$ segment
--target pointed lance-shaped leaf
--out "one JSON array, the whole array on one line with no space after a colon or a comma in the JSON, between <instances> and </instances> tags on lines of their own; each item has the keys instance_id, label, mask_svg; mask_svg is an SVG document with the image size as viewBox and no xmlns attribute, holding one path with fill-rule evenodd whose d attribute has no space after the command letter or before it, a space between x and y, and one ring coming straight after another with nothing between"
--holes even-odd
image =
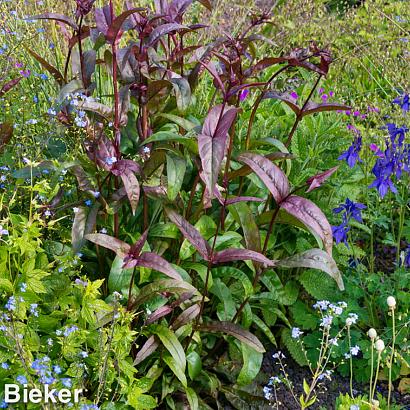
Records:
<instances>
[{"instance_id":1,"label":"pointed lance-shaped leaf","mask_svg":"<svg viewBox=\"0 0 410 410\"><path fill-rule=\"evenodd\" d=\"M182 281L182 278L178 272L174 269L170 263L160 256L154 253L150 252L144 252L138 257L136 266L140 266L153 269L163 273L173 279L177 280Z\"/></svg>"},{"instance_id":2,"label":"pointed lance-shaped leaf","mask_svg":"<svg viewBox=\"0 0 410 410\"><path fill-rule=\"evenodd\" d=\"M64 86L65 82L63 75L54 67L50 64L42 57L29 48L28 47L24 47L29 54L40 63L42 67L46 69L53 77L60 86Z\"/></svg>"},{"instance_id":3,"label":"pointed lance-shaped leaf","mask_svg":"<svg viewBox=\"0 0 410 410\"><path fill-rule=\"evenodd\" d=\"M319 207L309 200L300 196L292 195L285 199L281 204L281 207L300 221L314 234L320 237L326 250L330 256L332 255L333 237L331 227L326 217Z\"/></svg>"},{"instance_id":4,"label":"pointed lance-shaped leaf","mask_svg":"<svg viewBox=\"0 0 410 410\"><path fill-rule=\"evenodd\" d=\"M272 194L272 195L275 200L279 205L289 194L289 185L288 178L282 170L268 159L258 154L252 153L243 153L238 158L239 161L244 163L250 167L263 182Z\"/></svg>"},{"instance_id":5,"label":"pointed lance-shaped leaf","mask_svg":"<svg viewBox=\"0 0 410 410\"><path fill-rule=\"evenodd\" d=\"M343 111L348 110L352 107L342 104L330 102L320 103L316 103L310 100L301 113L302 118L303 117L312 114L320 112L339 111L339 110Z\"/></svg>"},{"instance_id":6,"label":"pointed lance-shaped leaf","mask_svg":"<svg viewBox=\"0 0 410 410\"><path fill-rule=\"evenodd\" d=\"M239 177L245 176L251 173L252 172L251 168L247 165L245 165L240 168L236 170L232 171L228 173L228 180L230 180ZM268 154L264 157L272 161L284 160L288 160L296 157L292 154L283 152L275 152Z\"/></svg>"},{"instance_id":7,"label":"pointed lance-shaped leaf","mask_svg":"<svg viewBox=\"0 0 410 410\"><path fill-rule=\"evenodd\" d=\"M123 183L131 206L132 213L134 216L139 202L140 192L140 188L138 180L135 175L132 171L124 171L120 176Z\"/></svg>"},{"instance_id":8,"label":"pointed lance-shaped leaf","mask_svg":"<svg viewBox=\"0 0 410 410\"><path fill-rule=\"evenodd\" d=\"M172 328L175 329L175 330L192 321L199 315L200 311L200 307L197 303L185 309L175 320L172 325Z\"/></svg>"},{"instance_id":9,"label":"pointed lance-shaped leaf","mask_svg":"<svg viewBox=\"0 0 410 410\"><path fill-rule=\"evenodd\" d=\"M155 310L154 312L149 315L145 322L145 326L146 325L153 323L163 317L167 315L173 311L173 309L172 307L168 305L164 305Z\"/></svg>"},{"instance_id":10,"label":"pointed lance-shaped leaf","mask_svg":"<svg viewBox=\"0 0 410 410\"><path fill-rule=\"evenodd\" d=\"M204 259L208 261L210 257L211 253L211 249L208 243L202 236L196 228L180 215L170 208L165 208L168 218L179 228L185 238L196 248L198 252Z\"/></svg>"},{"instance_id":11,"label":"pointed lance-shaped leaf","mask_svg":"<svg viewBox=\"0 0 410 410\"><path fill-rule=\"evenodd\" d=\"M306 184L309 186L307 191L306 192L308 193L317 188L321 186L331 175L337 171L338 167L339 166L336 166L318 174L307 179Z\"/></svg>"},{"instance_id":12,"label":"pointed lance-shaped leaf","mask_svg":"<svg viewBox=\"0 0 410 410\"><path fill-rule=\"evenodd\" d=\"M231 249L226 249L215 253L212 262L216 264L241 260L250 260L261 263L267 266L275 266L275 261L270 260L262 254L258 252L247 249L240 249L233 248Z\"/></svg>"},{"instance_id":13,"label":"pointed lance-shaped leaf","mask_svg":"<svg viewBox=\"0 0 410 410\"><path fill-rule=\"evenodd\" d=\"M6 123L0 123L0 151L1 153L4 148L10 141L12 137L14 129L13 124L9 122L4 122Z\"/></svg>"},{"instance_id":14,"label":"pointed lance-shaped leaf","mask_svg":"<svg viewBox=\"0 0 410 410\"><path fill-rule=\"evenodd\" d=\"M112 24L113 20L113 16L111 14L110 5L103 6L105 7L95 9L95 20L98 31L106 36L108 32L109 28Z\"/></svg>"},{"instance_id":15,"label":"pointed lance-shaped leaf","mask_svg":"<svg viewBox=\"0 0 410 410\"><path fill-rule=\"evenodd\" d=\"M340 290L344 290L344 286L342 277L340 272L333 258L329 254L324 251L320 249L315 248L279 261L277 262L277 266L288 268L292 268L303 267L317 269L322 271L328 274L335 280Z\"/></svg>"},{"instance_id":16,"label":"pointed lance-shaped leaf","mask_svg":"<svg viewBox=\"0 0 410 410\"><path fill-rule=\"evenodd\" d=\"M167 23L157 26L151 33L148 42L149 46L154 46L161 37L174 31L185 30L189 30L189 27L176 23Z\"/></svg>"},{"instance_id":17,"label":"pointed lance-shaped leaf","mask_svg":"<svg viewBox=\"0 0 410 410\"><path fill-rule=\"evenodd\" d=\"M70 18L64 15L55 13L43 13L43 14L27 17L26 20L52 20L60 22L65 24L69 26L75 30L78 31L78 25Z\"/></svg>"},{"instance_id":18,"label":"pointed lance-shaped leaf","mask_svg":"<svg viewBox=\"0 0 410 410\"><path fill-rule=\"evenodd\" d=\"M248 331L236 324L231 322L222 321L220 322L214 322L207 324L203 324L199 326L199 330L207 332L216 333L225 333L232 336L251 347L258 352L262 353L266 352L262 344L257 337Z\"/></svg>"},{"instance_id":19,"label":"pointed lance-shaped leaf","mask_svg":"<svg viewBox=\"0 0 410 410\"><path fill-rule=\"evenodd\" d=\"M159 347L159 342L157 338L153 335L151 335L144 344L138 352L136 356L133 365L137 365L147 358L148 357Z\"/></svg>"},{"instance_id":20,"label":"pointed lance-shaped leaf","mask_svg":"<svg viewBox=\"0 0 410 410\"><path fill-rule=\"evenodd\" d=\"M11 80L4 84L0 90L0 97L1 97L15 86L21 81L23 77L22 78L21 76Z\"/></svg>"},{"instance_id":21,"label":"pointed lance-shaped leaf","mask_svg":"<svg viewBox=\"0 0 410 410\"><path fill-rule=\"evenodd\" d=\"M216 83L223 95L225 95L225 88L216 68L212 61L207 62L209 63L202 62L204 61L199 61L198 64L208 70L214 79Z\"/></svg>"},{"instance_id":22,"label":"pointed lance-shaped leaf","mask_svg":"<svg viewBox=\"0 0 410 410\"><path fill-rule=\"evenodd\" d=\"M119 40L119 39L121 35L121 29L123 24L128 17L135 13L138 13L145 10L146 9L139 7L141 8L135 8L128 10L125 11L118 16L114 19L109 27L105 36L107 41L112 44Z\"/></svg>"},{"instance_id":23,"label":"pointed lance-shaped leaf","mask_svg":"<svg viewBox=\"0 0 410 410\"><path fill-rule=\"evenodd\" d=\"M297 102L297 98L293 97L291 94L287 93L283 93L283 94L273 91L269 91L265 93L264 92L263 99L268 99L272 98L274 99L278 99L284 102L293 110L297 117L301 114L301 109L298 107Z\"/></svg>"},{"instance_id":24,"label":"pointed lance-shaped leaf","mask_svg":"<svg viewBox=\"0 0 410 410\"><path fill-rule=\"evenodd\" d=\"M86 239L98 245L114 251L119 257L123 258L129 253L131 246L126 243L118 239L108 235L102 234L96 233L98 234L89 234L85 236Z\"/></svg>"},{"instance_id":25,"label":"pointed lance-shaped leaf","mask_svg":"<svg viewBox=\"0 0 410 410\"><path fill-rule=\"evenodd\" d=\"M148 229L143 232L143 233L139 238L131 247L130 251L130 255L137 257L141 254L143 247L147 239L148 235Z\"/></svg>"},{"instance_id":26,"label":"pointed lance-shaped leaf","mask_svg":"<svg viewBox=\"0 0 410 410\"><path fill-rule=\"evenodd\" d=\"M202 165L202 177L207 188L212 198L215 186L217 182L223 159L225 154L228 132L234 121L237 113L237 108L233 107L224 107L221 103L211 109L205 120L201 133L198 137L198 144L199 154Z\"/></svg>"}]
</instances>

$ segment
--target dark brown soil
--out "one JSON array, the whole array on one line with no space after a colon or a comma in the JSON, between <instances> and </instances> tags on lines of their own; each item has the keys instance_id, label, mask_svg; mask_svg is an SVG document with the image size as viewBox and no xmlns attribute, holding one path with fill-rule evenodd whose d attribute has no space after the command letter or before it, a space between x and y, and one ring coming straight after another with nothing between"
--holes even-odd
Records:
<instances>
[{"instance_id":1,"label":"dark brown soil","mask_svg":"<svg viewBox=\"0 0 410 410\"><path fill-rule=\"evenodd\" d=\"M349 384L349 379L334 372L330 380L325 379L319 386L316 392L318 397L317 402L311 408L317 410L322 409L331 410L335 409L335 402L340 393L344 394L349 393L350 389ZM308 368L302 368L290 359L287 358L282 361L286 364L286 369L289 379L293 384L296 397L299 398L303 391L303 379L310 380L311 376ZM282 384L277 387L278 408L281 410L299 410L301 406L296 404L294 399L288 389ZM263 364L263 372L270 376L281 376L280 368L272 358L272 353L265 356ZM393 401L398 404L402 405L404 410L410 410L410 394L402 395L397 391L397 386L395 383L393 393ZM353 389L353 394L356 396L368 394L368 387L355 384L354 382ZM379 383L377 389L384 397L387 397L387 383Z\"/></svg>"}]
</instances>

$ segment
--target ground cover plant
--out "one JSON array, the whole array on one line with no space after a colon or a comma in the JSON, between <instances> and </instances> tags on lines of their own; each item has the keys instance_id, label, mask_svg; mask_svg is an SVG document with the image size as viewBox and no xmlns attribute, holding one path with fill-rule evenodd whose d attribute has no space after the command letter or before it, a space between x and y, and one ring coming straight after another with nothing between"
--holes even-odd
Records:
<instances>
[{"instance_id":1,"label":"ground cover plant","mask_svg":"<svg viewBox=\"0 0 410 410\"><path fill-rule=\"evenodd\" d=\"M0 374L2 408L26 408L24 404L7 403L3 394L6 383L33 388L84 389L79 403L30 403L27 408L127 409L172 408L338 408L342 409L403 408L409 389L408 309L409 305L410 226L408 222L410 157L408 126L409 97L406 75L408 20L401 2L360 4L313 1L302 15L292 2L254 5L255 14L216 30L214 22L223 21L227 11L224 3L180 1L146 3L76 0L63 7L42 2L2 2L1 91L1 176L0 259L1 263ZM372 52L358 62L349 54L364 44L348 30L366 25L399 37L393 56L398 61L391 78L374 66ZM346 378L348 386L333 403L323 402L320 395L336 374ZM305 367L309 372L297 386L286 368L289 355L293 366ZM320 39L315 12L336 28ZM277 374L266 374L262 368L264 358L275 362ZM388 45L382 37L378 45L366 44L377 52ZM311 23L295 30L295 23L308 16Z\"/></svg>"}]
</instances>

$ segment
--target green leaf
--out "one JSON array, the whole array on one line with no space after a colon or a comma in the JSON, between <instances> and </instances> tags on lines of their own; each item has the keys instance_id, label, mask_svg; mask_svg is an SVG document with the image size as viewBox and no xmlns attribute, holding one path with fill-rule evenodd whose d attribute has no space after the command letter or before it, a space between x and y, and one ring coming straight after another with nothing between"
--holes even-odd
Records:
<instances>
[{"instance_id":1,"label":"green leaf","mask_svg":"<svg viewBox=\"0 0 410 410\"><path fill-rule=\"evenodd\" d=\"M186 79L181 77L182 78L171 78L170 80L174 88L177 105L179 111L184 111L188 108L191 101L191 91L189 83Z\"/></svg>"},{"instance_id":2,"label":"green leaf","mask_svg":"<svg viewBox=\"0 0 410 410\"><path fill-rule=\"evenodd\" d=\"M170 152L166 155L167 161L167 179L168 177L167 193L169 200L173 201L177 196L181 188L183 181L186 169L186 162L184 158L175 154Z\"/></svg>"},{"instance_id":3,"label":"green leaf","mask_svg":"<svg viewBox=\"0 0 410 410\"><path fill-rule=\"evenodd\" d=\"M255 379L259 372L262 364L263 354L257 351L246 344L241 342L241 347L243 358L243 366L241 370L237 379L237 383L240 385L246 385L251 383Z\"/></svg>"},{"instance_id":4,"label":"green leaf","mask_svg":"<svg viewBox=\"0 0 410 410\"><path fill-rule=\"evenodd\" d=\"M302 348L301 343L291 337L291 330L286 328L282 330L281 337L282 341L290 353L292 357L300 366L304 366L308 365L308 363L305 355Z\"/></svg>"},{"instance_id":5,"label":"green leaf","mask_svg":"<svg viewBox=\"0 0 410 410\"><path fill-rule=\"evenodd\" d=\"M123 263L123 259L117 255L112 263L111 268L108 279L108 288L111 293L115 291L120 292L123 288L128 288L132 277L133 269L122 269Z\"/></svg>"},{"instance_id":6,"label":"green leaf","mask_svg":"<svg viewBox=\"0 0 410 410\"><path fill-rule=\"evenodd\" d=\"M191 410L199 410L199 404L198 397L195 391L191 388L187 387L185 389L190 407Z\"/></svg>"},{"instance_id":7,"label":"green leaf","mask_svg":"<svg viewBox=\"0 0 410 410\"><path fill-rule=\"evenodd\" d=\"M185 387L187 387L187 380L184 372L175 362L175 361L171 355L167 353L166 352L163 356L164 361L172 371L182 384Z\"/></svg>"},{"instance_id":8,"label":"green leaf","mask_svg":"<svg viewBox=\"0 0 410 410\"><path fill-rule=\"evenodd\" d=\"M200 373L202 369L202 363L200 355L195 351L191 351L186 357L188 364L188 373L191 380L195 380L196 378Z\"/></svg>"},{"instance_id":9,"label":"green leaf","mask_svg":"<svg viewBox=\"0 0 410 410\"><path fill-rule=\"evenodd\" d=\"M335 282L325 273L321 271L314 269L308 269L303 272L300 277L299 280L307 292L317 300L335 300L339 294L339 291L337 287Z\"/></svg>"},{"instance_id":10,"label":"green leaf","mask_svg":"<svg viewBox=\"0 0 410 410\"><path fill-rule=\"evenodd\" d=\"M307 379L303 379L303 389L306 395L310 394L309 393L309 389L310 390L309 386L306 380Z\"/></svg>"},{"instance_id":11,"label":"green leaf","mask_svg":"<svg viewBox=\"0 0 410 410\"><path fill-rule=\"evenodd\" d=\"M142 144L144 145L155 142L177 142L187 147L190 151L194 153L198 153L198 149L196 141L192 138L191 138L167 131L160 131L153 134L148 138L144 140Z\"/></svg>"},{"instance_id":12,"label":"green leaf","mask_svg":"<svg viewBox=\"0 0 410 410\"><path fill-rule=\"evenodd\" d=\"M228 207L236 222L240 224L242 228L246 246L248 249L260 252L261 248L261 241L258 227L254 219L253 214L251 210L248 205L244 202L239 202Z\"/></svg>"},{"instance_id":13,"label":"green leaf","mask_svg":"<svg viewBox=\"0 0 410 410\"><path fill-rule=\"evenodd\" d=\"M184 130L189 131L193 130L196 126L196 124L186 119L173 114L165 113L160 113L159 115L164 118L168 119L184 129Z\"/></svg>"},{"instance_id":14,"label":"green leaf","mask_svg":"<svg viewBox=\"0 0 410 410\"><path fill-rule=\"evenodd\" d=\"M253 348L255 350L261 353L266 352L262 344L257 337L237 324L230 322L212 322L208 324L203 324L199 326L200 330L207 332L216 333L225 333L236 338L237 339Z\"/></svg>"},{"instance_id":15,"label":"green leaf","mask_svg":"<svg viewBox=\"0 0 410 410\"><path fill-rule=\"evenodd\" d=\"M195 227L203 237L207 240L212 237L215 233L216 229L216 225L212 218L206 215L202 215L198 221L196 222ZM180 259L184 260L190 257L195 253L195 249L193 245L186 239L185 239L182 244L180 251Z\"/></svg>"},{"instance_id":16,"label":"green leaf","mask_svg":"<svg viewBox=\"0 0 410 410\"><path fill-rule=\"evenodd\" d=\"M172 279L162 279L151 283L142 288L136 299L133 304L134 306L138 306L152 298L156 295L162 292L168 292L180 294L187 292L191 292L195 293L198 291L193 286L186 282Z\"/></svg>"},{"instance_id":17,"label":"green leaf","mask_svg":"<svg viewBox=\"0 0 410 410\"><path fill-rule=\"evenodd\" d=\"M3 278L0 278L0 289L4 290L8 293L13 293L13 286L11 282L7 279Z\"/></svg>"},{"instance_id":18,"label":"green leaf","mask_svg":"<svg viewBox=\"0 0 410 410\"><path fill-rule=\"evenodd\" d=\"M253 315L253 322L268 338L271 343L275 346L277 346L277 343L275 338L273 334L269 328L265 323L264 321L254 314Z\"/></svg>"},{"instance_id":19,"label":"green leaf","mask_svg":"<svg viewBox=\"0 0 410 410\"><path fill-rule=\"evenodd\" d=\"M247 275L242 271L236 268L229 266L225 266L212 269L212 273L215 278L229 279L233 278L238 280L243 287L245 292L245 297L248 297L252 295L254 291L252 284Z\"/></svg>"},{"instance_id":20,"label":"green leaf","mask_svg":"<svg viewBox=\"0 0 410 410\"><path fill-rule=\"evenodd\" d=\"M169 352L173 358L176 366L178 366L183 373L185 371L186 363L186 359L184 350L181 344L173 331L164 326L160 325L150 325L150 330L153 334L157 335L165 347Z\"/></svg>"}]
</instances>

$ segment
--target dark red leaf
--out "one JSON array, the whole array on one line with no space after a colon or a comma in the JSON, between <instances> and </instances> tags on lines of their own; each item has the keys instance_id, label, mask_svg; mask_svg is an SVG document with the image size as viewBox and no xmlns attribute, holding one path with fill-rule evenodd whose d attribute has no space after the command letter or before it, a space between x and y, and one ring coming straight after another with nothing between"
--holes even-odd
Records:
<instances>
[{"instance_id":1,"label":"dark red leaf","mask_svg":"<svg viewBox=\"0 0 410 410\"><path fill-rule=\"evenodd\" d=\"M78 25L70 18L64 15L55 13L44 13L40 15L32 16L25 19L28 20L52 20L60 22L65 24L71 27L75 30L78 30Z\"/></svg>"},{"instance_id":2,"label":"dark red leaf","mask_svg":"<svg viewBox=\"0 0 410 410\"><path fill-rule=\"evenodd\" d=\"M174 31L184 30L188 30L190 29L186 26L176 23L167 23L159 26L154 29L150 34L148 44L151 46L155 45L157 42L161 37Z\"/></svg>"},{"instance_id":3,"label":"dark red leaf","mask_svg":"<svg viewBox=\"0 0 410 410\"><path fill-rule=\"evenodd\" d=\"M201 177L204 181L209 193L213 194L215 186L217 182L223 158L225 154L228 132L234 121L237 113L237 108L233 107L225 107L224 111L222 114L223 105L220 104L212 108L205 120L201 133L198 137L198 144L199 154L202 165L202 170Z\"/></svg>"},{"instance_id":4,"label":"dark red leaf","mask_svg":"<svg viewBox=\"0 0 410 410\"><path fill-rule=\"evenodd\" d=\"M140 188L138 180L135 175L132 171L127 170L121 173L120 176L127 194L131 207L134 216L138 205L140 194Z\"/></svg>"},{"instance_id":5,"label":"dark red leaf","mask_svg":"<svg viewBox=\"0 0 410 410\"><path fill-rule=\"evenodd\" d=\"M182 281L182 277L180 275L172 266L172 265L163 258L155 253L149 252L144 252L138 257L136 266L140 266L153 269L165 274L173 279Z\"/></svg>"},{"instance_id":6,"label":"dark red leaf","mask_svg":"<svg viewBox=\"0 0 410 410\"><path fill-rule=\"evenodd\" d=\"M18 77L14 79L9 81L5 84L2 87L0 91L0 97L1 97L11 89L15 86L21 81L23 77Z\"/></svg>"},{"instance_id":7,"label":"dark red leaf","mask_svg":"<svg viewBox=\"0 0 410 410\"><path fill-rule=\"evenodd\" d=\"M352 108L349 106L337 103L328 102L324 103L316 103L312 101L309 101L308 103L301 113L302 117L305 116L316 113L320 112L331 111L336 111L340 110L344 111Z\"/></svg>"},{"instance_id":8,"label":"dark red leaf","mask_svg":"<svg viewBox=\"0 0 410 410\"><path fill-rule=\"evenodd\" d=\"M96 8L95 11L95 20L98 31L105 35L106 36L108 32L110 26L112 25L113 17L111 16L110 7L111 6L107 5L102 8Z\"/></svg>"},{"instance_id":9,"label":"dark red leaf","mask_svg":"<svg viewBox=\"0 0 410 410\"><path fill-rule=\"evenodd\" d=\"M216 264L221 263L237 261L242 260L250 260L261 263L267 266L275 266L275 261L270 260L262 254L258 252L252 250L244 249L228 249L221 251L217 252L214 256L212 262Z\"/></svg>"},{"instance_id":10,"label":"dark red leaf","mask_svg":"<svg viewBox=\"0 0 410 410\"><path fill-rule=\"evenodd\" d=\"M85 235L85 239L89 240L91 242L109 249L115 252L119 257L123 258L129 253L131 246L126 243L120 240L108 235L96 233L97 234L91 234Z\"/></svg>"},{"instance_id":11,"label":"dark red leaf","mask_svg":"<svg viewBox=\"0 0 410 410\"><path fill-rule=\"evenodd\" d=\"M209 260L211 253L211 249L208 243L202 236L197 229L193 226L185 219L180 215L170 208L165 208L168 218L179 228L185 238L196 248L199 253L205 260Z\"/></svg>"},{"instance_id":12,"label":"dark red leaf","mask_svg":"<svg viewBox=\"0 0 410 410\"><path fill-rule=\"evenodd\" d=\"M126 19L130 16L135 13L138 13L145 10L144 8L132 8L134 9L127 10L122 13L112 21L111 25L109 27L105 36L107 41L111 43L112 44L118 40L121 36L121 28Z\"/></svg>"},{"instance_id":13,"label":"dark red leaf","mask_svg":"<svg viewBox=\"0 0 410 410\"><path fill-rule=\"evenodd\" d=\"M144 232L136 242L135 244L131 246L130 253L132 256L137 257L139 256L147 239L148 233L148 229L144 231Z\"/></svg>"},{"instance_id":14,"label":"dark red leaf","mask_svg":"<svg viewBox=\"0 0 410 410\"><path fill-rule=\"evenodd\" d=\"M274 99L278 99L286 103L295 113L298 117L300 115L301 111L296 102L297 98L294 97L288 93L285 93L281 94L274 91L268 91L270 92L266 92L263 96L263 99L268 99L272 98Z\"/></svg>"},{"instance_id":15,"label":"dark red leaf","mask_svg":"<svg viewBox=\"0 0 410 410\"><path fill-rule=\"evenodd\" d=\"M281 207L287 212L295 217L305 225L313 234L321 239L328 254L332 256L333 236L331 227L326 217L317 205L305 198L294 195L290 195L286 200L281 203Z\"/></svg>"},{"instance_id":16,"label":"dark red leaf","mask_svg":"<svg viewBox=\"0 0 410 410\"><path fill-rule=\"evenodd\" d=\"M307 179L306 184L309 185L307 192L306 190L307 193L321 186L331 175L337 171L338 167L339 166L337 166L311 177Z\"/></svg>"},{"instance_id":17,"label":"dark red leaf","mask_svg":"<svg viewBox=\"0 0 410 410\"><path fill-rule=\"evenodd\" d=\"M168 305L164 305L157 309L152 313L149 315L145 322L145 326L146 325L153 323L163 317L167 315L173 311L173 309L172 307Z\"/></svg>"},{"instance_id":18,"label":"dark red leaf","mask_svg":"<svg viewBox=\"0 0 410 410\"><path fill-rule=\"evenodd\" d=\"M282 170L268 159L258 154L252 153L243 153L238 158L239 161L244 163L250 167L263 182L272 194L273 197L279 205L289 194L289 185L288 178Z\"/></svg>"}]
</instances>

